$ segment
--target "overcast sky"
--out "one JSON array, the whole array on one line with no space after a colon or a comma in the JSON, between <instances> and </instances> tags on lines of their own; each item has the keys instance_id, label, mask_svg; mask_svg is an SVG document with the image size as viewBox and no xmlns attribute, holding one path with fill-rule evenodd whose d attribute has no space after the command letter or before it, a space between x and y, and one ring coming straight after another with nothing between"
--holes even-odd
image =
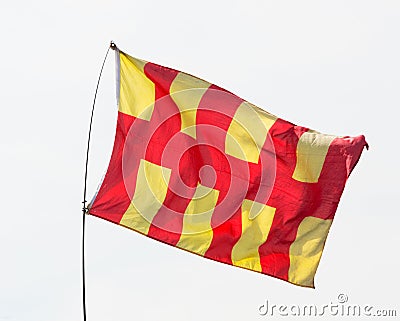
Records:
<instances>
[{"instance_id":1,"label":"overcast sky","mask_svg":"<svg viewBox=\"0 0 400 321\"><path fill-rule=\"evenodd\" d=\"M371 148L363 154L347 185L333 223L316 277L316 289L301 288L273 278L204 259L152 240L131 231L90 216L87 220L87 298L88 320L262 320L268 317L258 315L258 307L267 299L273 304L326 304L337 301L338 293L346 294L351 304L397 309L399 316L400 224L399 150L400 66L400 2L396 0L278 1L249 0L245 1L37 1L0 1L1 50L0 55L0 101L2 113L0 120L1 179L0 254L0 321L62 321L81 320L81 290L80 259L81 209L85 148L91 105L100 66L110 40L131 55L191 73L227 89L247 100L286 120L327 133L339 135L365 135ZM110 55L105 68L96 106L88 186L89 199L93 194L108 163L113 142L116 119L114 56Z\"/></svg>"}]
</instances>

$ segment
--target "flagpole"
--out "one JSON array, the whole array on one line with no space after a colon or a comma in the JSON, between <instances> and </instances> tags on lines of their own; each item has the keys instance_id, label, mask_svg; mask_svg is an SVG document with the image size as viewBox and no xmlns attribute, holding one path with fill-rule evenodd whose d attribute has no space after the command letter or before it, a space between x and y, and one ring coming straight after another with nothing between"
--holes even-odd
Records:
<instances>
[{"instance_id":1,"label":"flagpole","mask_svg":"<svg viewBox=\"0 0 400 321\"><path fill-rule=\"evenodd\" d=\"M116 45L111 41L110 45L108 48L102 64L97 83L92 106L89 127L88 135L86 153L85 170L84 179L83 202L82 215L83 213L82 222L82 298L83 316L83 320L86 321L86 289L85 266L85 235L86 215L89 210L86 205L87 201L86 199L87 191L87 180L88 172L89 154L91 135L95 104L100 81L104 67L110 48L114 50Z\"/></svg>"}]
</instances>

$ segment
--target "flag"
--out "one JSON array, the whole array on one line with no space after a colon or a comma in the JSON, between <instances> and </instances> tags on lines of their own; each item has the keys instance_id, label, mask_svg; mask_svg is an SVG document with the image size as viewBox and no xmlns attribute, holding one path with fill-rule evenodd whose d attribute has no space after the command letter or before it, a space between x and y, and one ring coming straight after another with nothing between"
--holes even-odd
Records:
<instances>
[{"instance_id":1,"label":"flag","mask_svg":"<svg viewBox=\"0 0 400 321\"><path fill-rule=\"evenodd\" d=\"M89 206L88 213L128 228L154 239L209 259L269 275L304 287L314 287L314 278L331 224L346 182L367 143L363 135L355 137L327 135L283 120L215 85L186 73L135 58L116 48L118 116L114 146L108 169L96 195Z\"/></svg>"}]
</instances>

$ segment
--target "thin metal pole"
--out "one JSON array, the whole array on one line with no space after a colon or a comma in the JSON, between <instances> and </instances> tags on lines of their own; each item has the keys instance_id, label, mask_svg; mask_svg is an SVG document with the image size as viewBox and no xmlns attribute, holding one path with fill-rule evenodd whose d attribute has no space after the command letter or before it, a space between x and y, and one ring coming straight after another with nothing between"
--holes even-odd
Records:
<instances>
[{"instance_id":1,"label":"thin metal pole","mask_svg":"<svg viewBox=\"0 0 400 321\"><path fill-rule=\"evenodd\" d=\"M84 179L83 204L82 212L83 216L82 223L82 293L83 315L83 320L86 321L86 289L85 266L85 227L86 215L89 209L86 207L87 199L86 201L87 189L88 163L89 163L89 152L91 136L92 126L96 99L100 81L105 63L109 52L110 48L114 49L115 45L112 41L108 48L102 64L98 79L93 101L89 126L87 145L86 153L85 170Z\"/></svg>"}]
</instances>

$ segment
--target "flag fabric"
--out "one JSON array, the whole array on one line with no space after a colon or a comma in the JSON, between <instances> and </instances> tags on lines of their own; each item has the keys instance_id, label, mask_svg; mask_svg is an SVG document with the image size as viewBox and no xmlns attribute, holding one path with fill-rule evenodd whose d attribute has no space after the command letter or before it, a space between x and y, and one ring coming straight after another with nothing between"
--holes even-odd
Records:
<instances>
[{"instance_id":1,"label":"flag fabric","mask_svg":"<svg viewBox=\"0 0 400 321\"><path fill-rule=\"evenodd\" d=\"M271 114L219 87L189 74L132 57L116 48L118 117L114 146L108 169L96 195L89 206L88 213L136 231L149 237L210 259L272 276L304 287L314 287L314 278L331 224L346 182L366 145L365 136L349 137L327 135L290 123Z\"/></svg>"}]
</instances>

